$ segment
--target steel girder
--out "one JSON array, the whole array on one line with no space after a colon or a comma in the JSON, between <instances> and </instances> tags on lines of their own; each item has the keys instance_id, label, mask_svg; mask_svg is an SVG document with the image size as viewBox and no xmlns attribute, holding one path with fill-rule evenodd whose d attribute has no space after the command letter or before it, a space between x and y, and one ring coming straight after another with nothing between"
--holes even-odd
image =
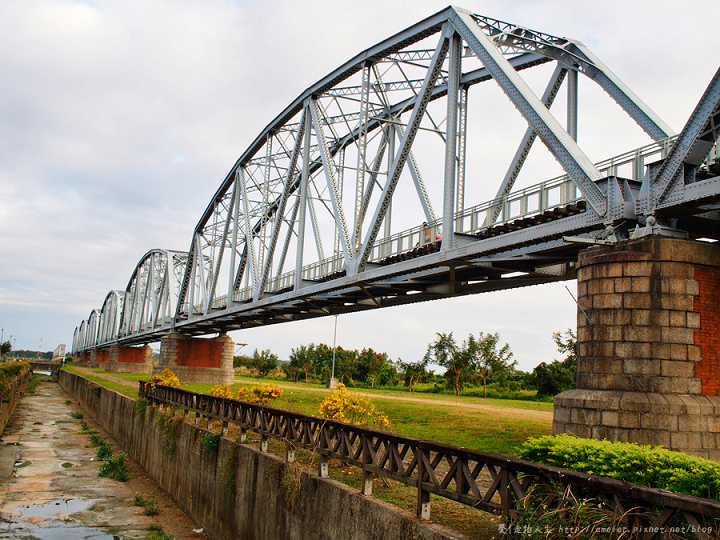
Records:
<instances>
[{"instance_id":1,"label":"steel girder","mask_svg":"<svg viewBox=\"0 0 720 540\"><path fill-rule=\"evenodd\" d=\"M562 236L584 237L623 221L637 222L667 200L666 192L678 190L668 183L689 160L703 162L708 145L717 140L717 106L713 91L693 122L697 133L685 129L660 175L643 178L645 163L666 159L675 133L579 41L554 36L450 7L366 50L304 91L260 133L227 174L196 226L188 253L168 272L160 252L150 252L137 267L126 290L118 340L144 342L169 328L199 334L293 319L495 289L567 277L578 248L563 243ZM497 178L497 198L484 204L468 199L468 190L480 180L467 170L469 133L479 128L468 112L476 84L493 83L510 99L528 126L504 178ZM576 142L579 122L577 99L578 73L598 84L655 142L597 165L592 163ZM513 187L536 137L543 142L567 174L518 191ZM550 62L556 66L544 94L538 97L520 74ZM559 90L568 81L567 129L549 111ZM718 192L710 183L688 185L682 200L706 201ZM618 165L631 164L631 178L617 178ZM159 284L174 273L178 289ZM495 279L507 272L523 272L517 279ZM600 236L611 240L619 237L610 228ZM436 218L433 207L442 208L442 217ZM647 187L655 177L660 188Z\"/></svg>"}]
</instances>

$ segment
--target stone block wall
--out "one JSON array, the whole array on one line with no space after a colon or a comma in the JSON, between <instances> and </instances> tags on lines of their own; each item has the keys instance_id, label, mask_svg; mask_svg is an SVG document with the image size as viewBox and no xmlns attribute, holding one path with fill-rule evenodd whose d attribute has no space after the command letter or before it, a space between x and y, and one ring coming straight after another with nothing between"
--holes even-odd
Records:
<instances>
[{"instance_id":1,"label":"stone block wall","mask_svg":"<svg viewBox=\"0 0 720 540\"><path fill-rule=\"evenodd\" d=\"M93 349L90 353L90 360L87 367L98 368L104 368L109 360L110 352L108 349Z\"/></svg>"},{"instance_id":2,"label":"stone block wall","mask_svg":"<svg viewBox=\"0 0 720 540\"><path fill-rule=\"evenodd\" d=\"M671 238L650 237L623 242L615 246L590 249L580 255L578 270L578 366L577 389L556 396L553 431L574 433L579 436L660 445L706 457L720 458L720 381L719 341L720 248L711 244Z\"/></svg>"},{"instance_id":3,"label":"stone block wall","mask_svg":"<svg viewBox=\"0 0 720 540\"><path fill-rule=\"evenodd\" d=\"M152 373L160 373L166 368L174 372L183 383L211 384L234 384L233 360L234 344L231 338L226 335L211 339L205 338L193 338L176 333L163 336L161 343L160 360Z\"/></svg>"},{"instance_id":4,"label":"stone block wall","mask_svg":"<svg viewBox=\"0 0 720 540\"><path fill-rule=\"evenodd\" d=\"M105 366L105 371L110 372L135 373L152 373L153 366L152 359L152 351L151 347L147 345L140 347L132 347L128 346L114 345L109 349L109 358Z\"/></svg>"}]
</instances>

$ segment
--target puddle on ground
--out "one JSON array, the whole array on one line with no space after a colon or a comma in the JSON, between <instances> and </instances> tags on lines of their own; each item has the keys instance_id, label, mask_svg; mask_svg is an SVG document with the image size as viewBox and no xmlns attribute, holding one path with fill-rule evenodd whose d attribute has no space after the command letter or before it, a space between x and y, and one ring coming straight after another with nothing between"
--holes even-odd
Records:
<instances>
[{"instance_id":1,"label":"puddle on ground","mask_svg":"<svg viewBox=\"0 0 720 540\"><path fill-rule=\"evenodd\" d=\"M0 538L30 538L40 540L123 540L123 537L109 533L98 528L88 527L72 522L68 515L86 510L102 499L87 500L81 499L59 499L40 505L28 505L15 508L12 515L4 516L0 519Z\"/></svg>"}]
</instances>

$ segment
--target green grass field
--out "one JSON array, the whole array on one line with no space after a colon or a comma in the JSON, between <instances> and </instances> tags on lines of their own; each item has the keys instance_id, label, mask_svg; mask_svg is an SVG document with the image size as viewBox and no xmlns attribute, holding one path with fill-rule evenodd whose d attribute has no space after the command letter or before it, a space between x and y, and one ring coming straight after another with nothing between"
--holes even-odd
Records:
<instances>
[{"instance_id":1,"label":"green grass field","mask_svg":"<svg viewBox=\"0 0 720 540\"><path fill-rule=\"evenodd\" d=\"M487 452L516 455L521 444L529 438L550 434L552 426L552 403L544 402L453 396L445 394L413 393L384 390L363 389L358 391L368 396L379 410L388 415L392 424L389 431L416 438L425 439ZM243 377L236 377L234 392L244 386L251 386L260 382L273 382L283 387L283 396L274 402L273 406L295 412L318 416L319 404L330 391L319 385ZM106 373L103 369L92 369L89 375L85 369L81 374L96 382L131 398L137 398L138 390L136 385L129 386L106 380L103 376L110 375L131 382L150 378L145 374ZM212 385L187 384L182 387L197 392L208 393ZM81 372L69 366L68 370L75 373Z\"/></svg>"}]
</instances>

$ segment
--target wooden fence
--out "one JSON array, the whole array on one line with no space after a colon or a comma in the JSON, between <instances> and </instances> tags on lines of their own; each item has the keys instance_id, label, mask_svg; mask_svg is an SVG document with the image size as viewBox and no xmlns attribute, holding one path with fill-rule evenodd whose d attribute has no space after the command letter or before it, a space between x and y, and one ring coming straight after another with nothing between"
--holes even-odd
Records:
<instances>
[{"instance_id":1,"label":"wooden fence","mask_svg":"<svg viewBox=\"0 0 720 540\"><path fill-rule=\"evenodd\" d=\"M287 459L293 462L295 449L301 448L317 453L319 460L318 475L328 476L328 460L334 459L362 470L361 492L366 495L372 495L372 482L375 475L392 479L417 488L417 516L429 520L432 493L503 517L501 529L508 539L527 532L527 522L522 522L522 514L534 485L544 487L542 503L552 510L564 495L572 492L577 498L601 500L614 517L612 526L625 533L622 538L697 538L701 540L717 538L720 521L720 502L637 485L527 461L361 427L354 425L237 400L207 395L140 381L140 393L149 403L182 409L186 416L193 411L197 423L201 417L222 422L225 433L229 423L239 426L243 435L249 430L260 435L260 449L266 452L268 438L285 442Z\"/></svg>"}]
</instances>

